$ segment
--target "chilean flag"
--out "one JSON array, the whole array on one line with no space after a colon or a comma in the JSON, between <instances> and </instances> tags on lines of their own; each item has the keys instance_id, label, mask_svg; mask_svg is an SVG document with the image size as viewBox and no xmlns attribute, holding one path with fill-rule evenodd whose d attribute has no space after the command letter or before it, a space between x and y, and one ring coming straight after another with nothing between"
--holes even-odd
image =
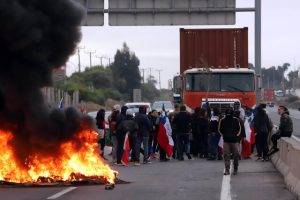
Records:
<instances>
[{"instance_id":1,"label":"chilean flag","mask_svg":"<svg viewBox=\"0 0 300 200\"><path fill-rule=\"evenodd\" d=\"M172 137L172 131L171 126L169 120L165 114L165 112L162 112L162 114L160 118L160 121L158 133L157 140L160 146L166 153L169 158L171 156L173 152L173 148L174 144Z\"/></svg>"},{"instance_id":2,"label":"chilean flag","mask_svg":"<svg viewBox=\"0 0 300 200\"><path fill-rule=\"evenodd\" d=\"M129 161L129 157L130 147L129 140L128 136L129 132L127 132L125 138L123 146L123 150L124 150L121 161L123 165L128 166Z\"/></svg>"}]
</instances>

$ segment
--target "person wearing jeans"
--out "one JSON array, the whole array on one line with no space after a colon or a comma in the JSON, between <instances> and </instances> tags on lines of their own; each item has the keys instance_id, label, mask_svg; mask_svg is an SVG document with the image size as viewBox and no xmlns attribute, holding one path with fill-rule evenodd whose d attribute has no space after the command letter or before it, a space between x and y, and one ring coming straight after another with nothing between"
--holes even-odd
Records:
<instances>
[{"instance_id":1,"label":"person wearing jeans","mask_svg":"<svg viewBox=\"0 0 300 200\"><path fill-rule=\"evenodd\" d=\"M230 161L231 153L233 156L233 162L234 168L233 175L237 175L238 168L239 162L238 164L239 159L239 155L238 148L240 138L241 130L241 126L239 121L237 118L233 117L234 113L232 108L230 108L225 111L225 117L220 120L219 122L218 129L219 133L223 136L224 143L223 147L224 151L224 158L225 170L224 175L229 175L230 173Z\"/></svg>"},{"instance_id":2,"label":"person wearing jeans","mask_svg":"<svg viewBox=\"0 0 300 200\"><path fill-rule=\"evenodd\" d=\"M178 160L184 160L183 156L183 152L184 150L188 150L189 140L189 134L187 134L191 132L191 117L189 113L187 113L186 108L183 104L180 108L180 112L174 117L173 122L176 127L176 134L177 146L178 156ZM189 159L191 159L189 152L186 152Z\"/></svg>"},{"instance_id":3,"label":"person wearing jeans","mask_svg":"<svg viewBox=\"0 0 300 200\"><path fill-rule=\"evenodd\" d=\"M144 150L144 154L143 163L146 164L151 162L149 161L148 160L148 150L149 134L151 130L151 124L149 119L147 115L146 114L146 109L144 106L140 106L142 107L139 107L139 113L135 116L134 120L135 120L138 126L137 136L136 155L137 161L136 165L137 164L139 163L140 153L141 144L143 143Z\"/></svg>"}]
</instances>

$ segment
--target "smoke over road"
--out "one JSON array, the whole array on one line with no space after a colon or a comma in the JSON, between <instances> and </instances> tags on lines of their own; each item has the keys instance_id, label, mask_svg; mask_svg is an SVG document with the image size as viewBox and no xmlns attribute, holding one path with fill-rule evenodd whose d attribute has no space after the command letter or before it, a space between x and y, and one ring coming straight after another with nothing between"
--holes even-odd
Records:
<instances>
[{"instance_id":1,"label":"smoke over road","mask_svg":"<svg viewBox=\"0 0 300 200\"><path fill-rule=\"evenodd\" d=\"M74 51L81 38L80 25L84 13L82 8L70 0L0 0L0 25L1 29L0 34L0 130L10 130L14 135L14 140L10 145L14 146L16 157L23 166L33 153L38 151L47 155L54 155L61 142L71 139L74 134L84 128L91 127L91 119L80 115L76 110L71 108L64 111L58 110L54 110L50 111L44 102L40 89L42 87L51 85L51 74L53 69L63 66L68 58Z\"/></svg>"}]
</instances>

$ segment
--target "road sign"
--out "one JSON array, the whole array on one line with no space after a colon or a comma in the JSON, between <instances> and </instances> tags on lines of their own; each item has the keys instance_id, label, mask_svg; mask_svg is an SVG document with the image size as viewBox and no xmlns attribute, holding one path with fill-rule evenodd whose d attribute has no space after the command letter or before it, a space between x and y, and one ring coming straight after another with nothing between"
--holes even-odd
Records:
<instances>
[{"instance_id":1,"label":"road sign","mask_svg":"<svg viewBox=\"0 0 300 200\"><path fill-rule=\"evenodd\" d=\"M108 11L109 15L109 25L114 26L121 26L162 25L231 25L235 24L235 12L236 0L171 0L109 0L109 7Z\"/></svg>"},{"instance_id":2,"label":"road sign","mask_svg":"<svg viewBox=\"0 0 300 200\"><path fill-rule=\"evenodd\" d=\"M86 8L86 15L82 23L83 26L103 26L104 24L104 0L72 0L79 3Z\"/></svg>"},{"instance_id":3,"label":"road sign","mask_svg":"<svg viewBox=\"0 0 300 200\"><path fill-rule=\"evenodd\" d=\"M141 102L141 89L133 89L133 102Z\"/></svg>"}]
</instances>

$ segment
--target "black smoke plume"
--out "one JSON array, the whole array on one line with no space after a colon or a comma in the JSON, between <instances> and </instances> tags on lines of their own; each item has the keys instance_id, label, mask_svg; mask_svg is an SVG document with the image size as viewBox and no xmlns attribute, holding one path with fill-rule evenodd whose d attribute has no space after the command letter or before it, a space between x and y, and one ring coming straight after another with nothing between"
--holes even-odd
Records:
<instances>
[{"instance_id":1,"label":"black smoke plume","mask_svg":"<svg viewBox=\"0 0 300 200\"><path fill-rule=\"evenodd\" d=\"M51 74L53 69L60 67L65 64L69 57L74 51L81 38L80 25L84 13L82 8L70 0L1 0L0 3L0 130L10 130L14 135L14 139L11 144L14 148L19 162L23 165L28 157L36 152L45 152L45 154L51 154L55 153L62 142L70 140L75 133L92 124L91 119L85 117L80 114L74 109L70 108L64 111L56 109L51 110L45 105L40 88L51 85Z\"/></svg>"}]
</instances>

